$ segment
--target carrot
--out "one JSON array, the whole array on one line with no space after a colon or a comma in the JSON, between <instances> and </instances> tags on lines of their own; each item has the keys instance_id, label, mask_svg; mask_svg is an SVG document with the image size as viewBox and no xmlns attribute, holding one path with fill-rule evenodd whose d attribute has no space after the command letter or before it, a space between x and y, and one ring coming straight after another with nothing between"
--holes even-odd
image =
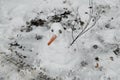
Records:
<instances>
[{"instance_id":1,"label":"carrot","mask_svg":"<svg viewBox=\"0 0 120 80\"><path fill-rule=\"evenodd\" d=\"M50 40L49 39L48 46L58 37L55 35L54 34Z\"/></svg>"}]
</instances>

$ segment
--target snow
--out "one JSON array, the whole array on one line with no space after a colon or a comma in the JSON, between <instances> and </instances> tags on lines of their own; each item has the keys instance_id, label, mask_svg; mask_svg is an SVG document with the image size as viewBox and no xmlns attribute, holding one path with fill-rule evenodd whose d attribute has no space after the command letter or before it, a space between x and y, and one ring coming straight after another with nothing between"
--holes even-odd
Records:
<instances>
[{"instance_id":1,"label":"snow","mask_svg":"<svg viewBox=\"0 0 120 80\"><path fill-rule=\"evenodd\" d=\"M77 39L71 47L70 45L73 40L79 33L84 27L87 23L90 14L89 12L90 8L89 4L89 0L0 0L0 80L58 80L119 80L120 71L119 67L120 67L119 59L120 55L120 47L119 49L120 43L120 22L119 24L120 18L120 0L93 0L94 10L91 16L96 17L100 17L94 26L89 30ZM56 38L49 46L48 43L52 37L52 36L56 36ZM77 23L76 19L80 19L84 23ZM89 28L94 22L90 21ZM76 29L73 33L72 28Z\"/></svg>"}]
</instances>

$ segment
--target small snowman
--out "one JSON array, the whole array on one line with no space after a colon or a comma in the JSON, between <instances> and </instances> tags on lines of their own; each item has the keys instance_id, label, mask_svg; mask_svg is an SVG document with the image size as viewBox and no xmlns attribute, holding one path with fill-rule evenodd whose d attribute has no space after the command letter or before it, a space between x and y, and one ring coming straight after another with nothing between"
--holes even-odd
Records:
<instances>
[{"instance_id":1,"label":"small snowman","mask_svg":"<svg viewBox=\"0 0 120 80\"><path fill-rule=\"evenodd\" d=\"M60 73L60 71L67 71L71 69L72 69L72 68L76 63L78 60L78 54L75 53L72 48L68 48L68 47L70 44L72 38L69 32L65 30L63 26L62 27L61 23L53 23L51 26L51 27L49 31L49 32L46 33L46 39L43 40L42 45L40 45L39 52L40 56L39 54L39 58L41 59L41 66L45 68L51 73L55 75L57 73ZM54 73L55 71L55 74Z\"/></svg>"}]
</instances>

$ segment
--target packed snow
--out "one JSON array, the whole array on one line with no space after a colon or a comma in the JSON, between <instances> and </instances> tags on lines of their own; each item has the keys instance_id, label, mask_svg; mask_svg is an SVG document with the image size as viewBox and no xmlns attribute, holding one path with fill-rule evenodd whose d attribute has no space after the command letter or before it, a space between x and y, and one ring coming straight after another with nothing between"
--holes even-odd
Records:
<instances>
[{"instance_id":1,"label":"packed snow","mask_svg":"<svg viewBox=\"0 0 120 80\"><path fill-rule=\"evenodd\" d=\"M120 68L119 70L120 64L120 26L120 0L0 0L0 80L119 80L120 78ZM76 38L79 34L80 32L80 37Z\"/></svg>"}]
</instances>

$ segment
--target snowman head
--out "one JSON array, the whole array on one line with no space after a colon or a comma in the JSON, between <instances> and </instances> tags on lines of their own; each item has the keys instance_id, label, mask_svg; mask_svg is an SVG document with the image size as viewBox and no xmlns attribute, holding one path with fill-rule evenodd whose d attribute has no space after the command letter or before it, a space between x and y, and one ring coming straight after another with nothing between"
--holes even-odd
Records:
<instances>
[{"instance_id":1,"label":"snowman head","mask_svg":"<svg viewBox=\"0 0 120 80\"><path fill-rule=\"evenodd\" d=\"M48 40L48 45L49 45L57 39L55 38L63 38L64 33L64 29L62 25L60 24L62 23L53 23L51 26L50 31L51 37L49 41Z\"/></svg>"}]
</instances>

